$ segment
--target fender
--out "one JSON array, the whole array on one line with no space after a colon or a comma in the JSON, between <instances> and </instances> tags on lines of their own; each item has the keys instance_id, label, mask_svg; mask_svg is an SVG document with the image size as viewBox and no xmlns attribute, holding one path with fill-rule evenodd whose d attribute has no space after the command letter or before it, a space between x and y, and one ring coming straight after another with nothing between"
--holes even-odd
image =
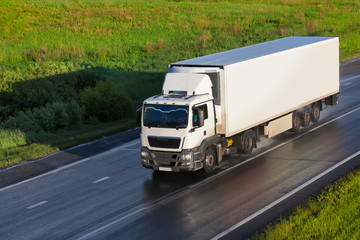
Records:
<instances>
[{"instance_id":1,"label":"fender","mask_svg":"<svg viewBox=\"0 0 360 240\"><path fill-rule=\"evenodd\" d=\"M205 152L208 147L217 143L220 142L221 138L219 136L215 135L213 136L212 136L203 140L200 145L199 150L201 154L201 158L204 159L205 155ZM214 148L214 149L217 153L217 148L215 147Z\"/></svg>"}]
</instances>

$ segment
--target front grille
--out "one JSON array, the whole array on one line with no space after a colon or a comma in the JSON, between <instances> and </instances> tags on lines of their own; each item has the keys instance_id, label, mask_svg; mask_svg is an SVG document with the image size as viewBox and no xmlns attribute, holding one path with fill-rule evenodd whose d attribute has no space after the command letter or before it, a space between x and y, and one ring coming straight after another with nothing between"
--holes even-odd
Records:
<instances>
[{"instance_id":1,"label":"front grille","mask_svg":"<svg viewBox=\"0 0 360 240\"><path fill-rule=\"evenodd\" d=\"M174 166L176 162L168 161L161 161L157 160L156 162L154 159L154 163L159 166L168 166L172 167Z\"/></svg>"},{"instance_id":2,"label":"front grille","mask_svg":"<svg viewBox=\"0 0 360 240\"><path fill-rule=\"evenodd\" d=\"M153 159L162 160L176 160L177 158L177 154L172 153L160 152L153 152L152 151L151 156Z\"/></svg>"},{"instance_id":3,"label":"front grille","mask_svg":"<svg viewBox=\"0 0 360 240\"><path fill-rule=\"evenodd\" d=\"M175 165L177 160L178 154L174 153L160 152L151 152L151 157L155 163L156 165L161 166L171 166L171 167Z\"/></svg>"},{"instance_id":4,"label":"front grille","mask_svg":"<svg viewBox=\"0 0 360 240\"><path fill-rule=\"evenodd\" d=\"M149 144L151 147L164 148L169 148L178 149L180 145L181 139L179 138L173 138L159 137L155 137L149 136L148 139Z\"/></svg>"}]
</instances>

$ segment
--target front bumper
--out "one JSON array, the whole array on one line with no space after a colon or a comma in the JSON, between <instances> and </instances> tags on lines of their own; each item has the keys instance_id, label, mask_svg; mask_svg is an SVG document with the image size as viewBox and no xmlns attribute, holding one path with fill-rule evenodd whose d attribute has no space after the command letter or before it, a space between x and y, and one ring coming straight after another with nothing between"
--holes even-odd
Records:
<instances>
[{"instance_id":1,"label":"front bumper","mask_svg":"<svg viewBox=\"0 0 360 240\"><path fill-rule=\"evenodd\" d=\"M201 154L195 149L188 150L184 150L180 152L151 151L146 148L142 148L141 154L142 164L145 167L153 170L178 172L183 171L195 171L202 168L203 164L201 158Z\"/></svg>"}]
</instances>

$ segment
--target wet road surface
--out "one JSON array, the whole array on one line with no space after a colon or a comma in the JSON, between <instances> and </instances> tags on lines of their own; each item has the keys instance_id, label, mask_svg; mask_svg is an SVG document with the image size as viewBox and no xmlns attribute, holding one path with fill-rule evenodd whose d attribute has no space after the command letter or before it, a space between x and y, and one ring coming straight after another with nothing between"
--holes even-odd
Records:
<instances>
[{"instance_id":1,"label":"wet road surface","mask_svg":"<svg viewBox=\"0 0 360 240\"><path fill-rule=\"evenodd\" d=\"M277 218L302 201L350 170L360 166L360 71L341 76L341 94L339 105L323 110L320 122L303 130L298 134L287 132L271 139L265 139L250 156L233 155L224 159L220 167L210 177L199 172L191 173L167 173L153 174L151 170L143 168L140 161L140 142L138 138L128 141L121 141L96 155L74 150L64 153L80 160L35 177L0 189L0 239L174 239L208 239L213 238L240 239L250 235L270 221ZM123 135L129 137L130 133Z\"/></svg>"}]
</instances>

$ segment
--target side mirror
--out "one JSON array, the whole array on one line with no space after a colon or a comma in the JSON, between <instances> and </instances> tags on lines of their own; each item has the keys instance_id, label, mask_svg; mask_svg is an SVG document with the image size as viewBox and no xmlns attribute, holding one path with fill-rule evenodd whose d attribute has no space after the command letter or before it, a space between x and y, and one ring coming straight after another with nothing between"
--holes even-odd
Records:
<instances>
[{"instance_id":1,"label":"side mirror","mask_svg":"<svg viewBox=\"0 0 360 240\"><path fill-rule=\"evenodd\" d=\"M141 124L142 110L142 105L141 105L137 107L136 114L136 120L137 126L140 126Z\"/></svg>"}]
</instances>

